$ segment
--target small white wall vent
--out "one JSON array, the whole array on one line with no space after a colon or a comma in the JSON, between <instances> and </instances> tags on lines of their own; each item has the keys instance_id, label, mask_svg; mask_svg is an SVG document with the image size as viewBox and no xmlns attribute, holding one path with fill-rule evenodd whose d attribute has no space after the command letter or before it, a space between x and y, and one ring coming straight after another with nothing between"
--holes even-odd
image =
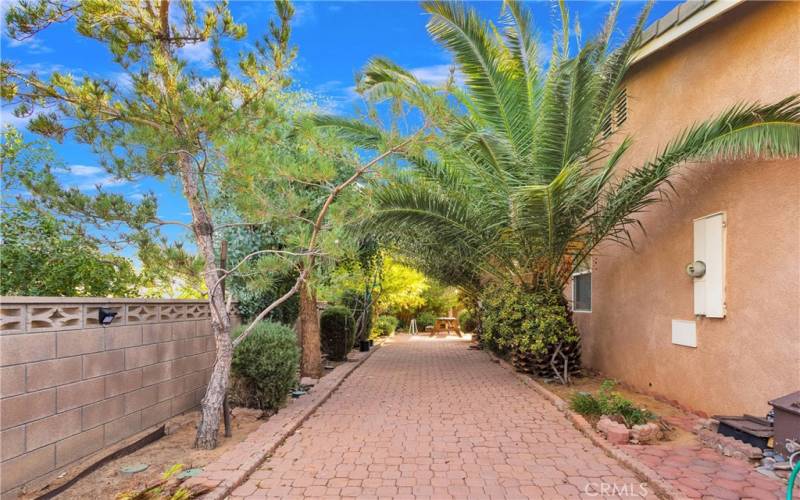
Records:
<instances>
[{"instance_id":1,"label":"small white wall vent","mask_svg":"<svg viewBox=\"0 0 800 500\"><path fill-rule=\"evenodd\" d=\"M703 315L710 318L724 318L726 314L725 303L725 243L726 221L725 214L721 212L694 220L694 262L703 262L706 271L701 276L693 278L694 284L694 315Z\"/></svg>"},{"instance_id":2,"label":"small white wall vent","mask_svg":"<svg viewBox=\"0 0 800 500\"><path fill-rule=\"evenodd\" d=\"M678 345L690 347L697 347L696 326L695 321L677 320L672 320L672 343Z\"/></svg>"}]
</instances>

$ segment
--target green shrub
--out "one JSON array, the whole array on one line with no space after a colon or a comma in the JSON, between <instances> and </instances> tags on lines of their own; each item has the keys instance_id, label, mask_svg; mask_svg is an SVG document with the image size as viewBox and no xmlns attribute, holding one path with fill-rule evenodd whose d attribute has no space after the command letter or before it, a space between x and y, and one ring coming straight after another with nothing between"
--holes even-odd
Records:
<instances>
[{"instance_id":1,"label":"green shrub","mask_svg":"<svg viewBox=\"0 0 800 500\"><path fill-rule=\"evenodd\" d=\"M266 410L276 410L283 404L289 392L296 384L300 355L295 332L285 325L266 321L259 322L250 334L233 352L232 372L236 380L234 386L233 397L235 404ZM241 325L233 333L234 338L238 337L245 328Z\"/></svg>"},{"instance_id":2,"label":"green shrub","mask_svg":"<svg viewBox=\"0 0 800 500\"><path fill-rule=\"evenodd\" d=\"M628 428L647 423L647 421L655 419L656 415L644 408L637 408L634 403L624 397L619 393L613 390L615 383L610 380L605 380L601 385L596 397L589 393L581 392L573 395L570 402L571 409L585 416L597 418L603 415L620 418Z\"/></svg>"},{"instance_id":3,"label":"green shrub","mask_svg":"<svg viewBox=\"0 0 800 500\"><path fill-rule=\"evenodd\" d=\"M371 337L375 337L392 335L398 327L399 321L396 317L388 315L383 315L378 317L373 327Z\"/></svg>"},{"instance_id":4,"label":"green shrub","mask_svg":"<svg viewBox=\"0 0 800 500\"><path fill-rule=\"evenodd\" d=\"M578 332L572 321L561 290L543 290L529 291L513 283L489 287L483 296L484 312L482 318L483 335L482 339L490 348L502 352L514 351L525 354L542 354L561 342L574 342L578 340Z\"/></svg>"},{"instance_id":5,"label":"green shrub","mask_svg":"<svg viewBox=\"0 0 800 500\"><path fill-rule=\"evenodd\" d=\"M592 394L585 392L579 392L572 395L570 403L570 408L574 411L584 416L593 417L600 417L602 414L602 407L599 401Z\"/></svg>"},{"instance_id":6,"label":"green shrub","mask_svg":"<svg viewBox=\"0 0 800 500\"><path fill-rule=\"evenodd\" d=\"M477 320L469 310L463 310L459 315L459 320L460 328L465 332L475 332L478 326Z\"/></svg>"},{"instance_id":7,"label":"green shrub","mask_svg":"<svg viewBox=\"0 0 800 500\"><path fill-rule=\"evenodd\" d=\"M436 316L434 313L426 311L419 314L416 319L417 321L417 327L419 331L424 331L427 326L432 326L435 324Z\"/></svg>"},{"instance_id":8,"label":"green shrub","mask_svg":"<svg viewBox=\"0 0 800 500\"><path fill-rule=\"evenodd\" d=\"M349 309L342 306L333 306L325 309L320 318L321 340L322 350L328 355L328 359L336 361L346 360L347 355L354 345L355 339L355 322Z\"/></svg>"}]
</instances>

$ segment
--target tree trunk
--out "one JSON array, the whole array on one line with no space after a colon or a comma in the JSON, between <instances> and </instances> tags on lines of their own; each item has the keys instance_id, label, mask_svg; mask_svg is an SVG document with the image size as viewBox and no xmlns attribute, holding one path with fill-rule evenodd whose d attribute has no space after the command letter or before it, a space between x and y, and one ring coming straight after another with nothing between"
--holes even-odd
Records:
<instances>
[{"instance_id":1,"label":"tree trunk","mask_svg":"<svg viewBox=\"0 0 800 500\"><path fill-rule=\"evenodd\" d=\"M184 193L192 213L192 227L200 254L204 260L203 276L209 295L210 321L216 347L216 357L211 376L201 406L201 418L196 435L195 448L212 449L217 446L217 437L224 400L228 386L232 354L232 347L230 335L231 324L230 317L227 311L222 287L216 285L219 278L214 247L212 220L200 197L198 176L192 167L192 158L183 152L178 158Z\"/></svg>"},{"instance_id":2,"label":"tree trunk","mask_svg":"<svg viewBox=\"0 0 800 500\"><path fill-rule=\"evenodd\" d=\"M308 286L304 280L299 290L299 309L301 360L301 376L307 377L318 378L321 376L321 364L320 333L319 320L317 312L317 305L315 293Z\"/></svg>"}]
</instances>

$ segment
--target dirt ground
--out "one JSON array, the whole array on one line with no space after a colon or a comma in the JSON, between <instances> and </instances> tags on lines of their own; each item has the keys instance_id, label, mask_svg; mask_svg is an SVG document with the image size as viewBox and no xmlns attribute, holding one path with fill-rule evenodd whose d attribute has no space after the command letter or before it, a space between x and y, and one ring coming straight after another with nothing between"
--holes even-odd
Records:
<instances>
[{"instance_id":1,"label":"dirt ground","mask_svg":"<svg viewBox=\"0 0 800 500\"><path fill-rule=\"evenodd\" d=\"M181 422L180 427L173 433L124 457L110 462L80 480L74 485L58 496L59 499L114 499L119 493L138 490L159 480L164 472L176 464L183 464L183 469L203 467L235 445L245 439L247 435L264 422L251 412L240 413L235 411L232 421L232 438L224 438L224 431L220 428L220 444L215 450L199 450L192 447L195 438L196 424L199 419L199 412L193 412L171 420ZM149 464L145 471L133 474L123 474L120 469L137 464ZM23 498L36 498L35 493Z\"/></svg>"},{"instance_id":2,"label":"dirt ground","mask_svg":"<svg viewBox=\"0 0 800 500\"><path fill-rule=\"evenodd\" d=\"M590 374L582 377L573 377L571 386L566 386L541 379L536 379L549 390L568 402L576 392L589 392L595 395L606 378ZM660 417L682 416L686 415L682 410L652 397L617 386L614 390L633 402L638 406L646 408ZM665 436L665 440L655 444L693 444L696 440L695 435L682 429L676 427Z\"/></svg>"},{"instance_id":3,"label":"dirt ground","mask_svg":"<svg viewBox=\"0 0 800 500\"><path fill-rule=\"evenodd\" d=\"M203 467L243 440L260 425L265 422L265 418L258 418L257 413L252 410L234 408L232 412L232 437L225 438L222 426L219 432L219 446L213 450L199 450L193 448L197 422L199 422L199 412L195 411L171 419L168 426L178 427L175 431L152 443L124 457L111 461L83 478L57 497L60 499L115 499L120 493L137 491L161 479L163 473L176 464L183 464L183 470ZM70 470L63 478L53 481L48 489L51 491L77 474L80 470ZM123 474L120 469L139 464L149 464L148 469L134 474ZM323 377L337 365L344 363L325 360ZM40 490L21 497L27 499L32 499L44 493Z\"/></svg>"}]
</instances>

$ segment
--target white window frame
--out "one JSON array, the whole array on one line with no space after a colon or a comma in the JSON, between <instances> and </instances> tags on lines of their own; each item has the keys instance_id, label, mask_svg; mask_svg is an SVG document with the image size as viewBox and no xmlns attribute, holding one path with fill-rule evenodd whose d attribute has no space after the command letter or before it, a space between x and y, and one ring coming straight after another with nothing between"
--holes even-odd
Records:
<instances>
[{"instance_id":1,"label":"white window frame","mask_svg":"<svg viewBox=\"0 0 800 500\"><path fill-rule=\"evenodd\" d=\"M573 312L582 313L592 313L593 297L593 292L594 288L593 283L590 287L590 305L589 309L577 309L576 290L577 289L576 284L575 277L578 276L587 274L591 275L592 273L591 268L587 269L574 272L571 276L572 296Z\"/></svg>"}]
</instances>

